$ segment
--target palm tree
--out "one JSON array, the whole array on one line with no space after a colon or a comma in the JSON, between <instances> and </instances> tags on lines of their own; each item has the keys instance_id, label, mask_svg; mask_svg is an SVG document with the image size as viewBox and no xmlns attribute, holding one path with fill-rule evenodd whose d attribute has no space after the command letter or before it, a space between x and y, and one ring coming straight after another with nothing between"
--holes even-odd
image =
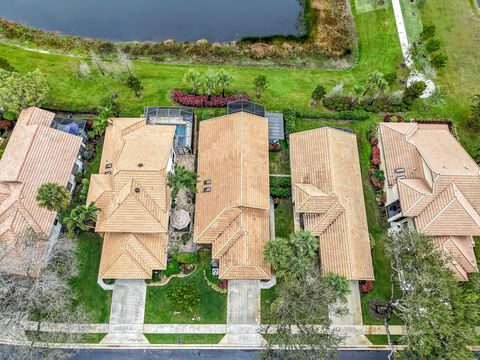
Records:
<instances>
[{"instance_id":1,"label":"palm tree","mask_svg":"<svg viewBox=\"0 0 480 360\"><path fill-rule=\"evenodd\" d=\"M220 69L218 73L217 72L218 81L222 88L222 97L225 97L225 91L233 79L233 76L228 72L224 69L222 69L224 68Z\"/></svg>"},{"instance_id":2,"label":"palm tree","mask_svg":"<svg viewBox=\"0 0 480 360\"><path fill-rule=\"evenodd\" d=\"M211 96L214 94L218 87L219 81L219 79L217 75L213 70L209 69L206 74L202 77L202 84L203 90L209 102L211 100Z\"/></svg>"},{"instance_id":3,"label":"palm tree","mask_svg":"<svg viewBox=\"0 0 480 360\"><path fill-rule=\"evenodd\" d=\"M64 218L62 222L67 228L67 235L72 238L77 230L84 231L89 231L95 227L95 223L99 209L92 203L89 205L78 205L73 209L68 216Z\"/></svg>"},{"instance_id":4,"label":"palm tree","mask_svg":"<svg viewBox=\"0 0 480 360\"><path fill-rule=\"evenodd\" d=\"M36 199L39 207L49 209L47 210L58 212L67 208L69 204L70 200L70 193L67 188L58 184L54 183L46 183L38 188Z\"/></svg>"},{"instance_id":5,"label":"palm tree","mask_svg":"<svg viewBox=\"0 0 480 360\"><path fill-rule=\"evenodd\" d=\"M189 69L185 75L183 81L191 86L192 91L194 95L197 95L198 90L200 90L201 84L201 75L198 71L191 69Z\"/></svg>"}]
</instances>

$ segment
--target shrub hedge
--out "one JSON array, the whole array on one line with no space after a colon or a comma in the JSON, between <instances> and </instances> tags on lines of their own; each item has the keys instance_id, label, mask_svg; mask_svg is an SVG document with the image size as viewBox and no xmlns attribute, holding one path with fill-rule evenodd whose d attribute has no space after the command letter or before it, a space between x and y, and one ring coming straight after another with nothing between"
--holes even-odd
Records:
<instances>
[{"instance_id":1,"label":"shrub hedge","mask_svg":"<svg viewBox=\"0 0 480 360\"><path fill-rule=\"evenodd\" d=\"M177 258L178 263L185 264L196 264L198 260L197 255L196 253L181 253L176 256Z\"/></svg>"}]
</instances>

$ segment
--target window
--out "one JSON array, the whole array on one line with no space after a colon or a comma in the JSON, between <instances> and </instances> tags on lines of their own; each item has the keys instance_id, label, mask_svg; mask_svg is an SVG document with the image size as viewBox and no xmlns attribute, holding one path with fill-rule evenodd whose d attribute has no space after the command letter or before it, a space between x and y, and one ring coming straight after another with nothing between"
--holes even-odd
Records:
<instances>
[{"instance_id":1,"label":"window","mask_svg":"<svg viewBox=\"0 0 480 360\"><path fill-rule=\"evenodd\" d=\"M73 186L69 181L66 186L67 190L69 190L69 192L72 188Z\"/></svg>"}]
</instances>

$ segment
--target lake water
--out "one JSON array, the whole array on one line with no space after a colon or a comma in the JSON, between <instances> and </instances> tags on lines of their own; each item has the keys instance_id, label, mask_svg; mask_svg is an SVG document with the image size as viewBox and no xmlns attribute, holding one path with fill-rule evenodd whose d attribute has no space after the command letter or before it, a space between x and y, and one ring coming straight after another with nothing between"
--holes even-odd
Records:
<instances>
[{"instance_id":1,"label":"lake water","mask_svg":"<svg viewBox=\"0 0 480 360\"><path fill-rule=\"evenodd\" d=\"M211 41L223 42L238 39L245 36L264 36L278 34L298 34L297 20L302 9L298 0L0 0L0 17L21 22L31 26L62 33L109 39L119 41L133 41L174 39L180 41L192 41L205 38Z\"/></svg>"}]
</instances>

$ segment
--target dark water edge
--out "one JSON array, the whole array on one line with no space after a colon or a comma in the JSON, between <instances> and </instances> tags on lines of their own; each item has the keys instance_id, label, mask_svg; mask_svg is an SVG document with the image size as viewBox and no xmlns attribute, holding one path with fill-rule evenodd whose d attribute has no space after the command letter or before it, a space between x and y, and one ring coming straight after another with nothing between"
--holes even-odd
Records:
<instances>
[{"instance_id":1,"label":"dark water edge","mask_svg":"<svg viewBox=\"0 0 480 360\"><path fill-rule=\"evenodd\" d=\"M295 0L0 0L0 18L17 21L36 28L68 34L119 41L151 41L169 39L180 41L194 41L200 39L222 42L237 40L243 37L254 36L287 35L299 35L304 32L302 0Z\"/></svg>"}]
</instances>

